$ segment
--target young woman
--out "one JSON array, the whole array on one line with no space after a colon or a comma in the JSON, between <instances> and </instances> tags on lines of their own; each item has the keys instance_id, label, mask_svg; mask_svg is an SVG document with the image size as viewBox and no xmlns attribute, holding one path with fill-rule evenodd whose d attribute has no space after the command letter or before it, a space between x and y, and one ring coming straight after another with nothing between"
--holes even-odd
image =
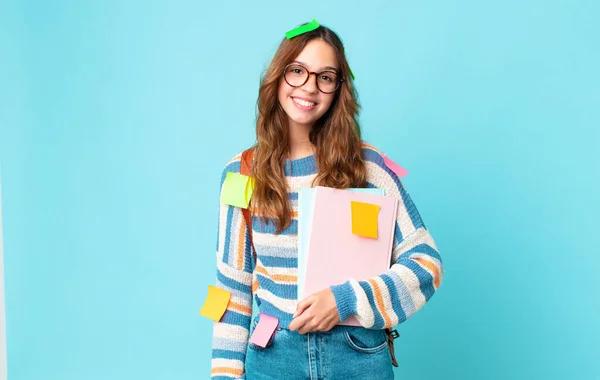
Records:
<instances>
[{"instance_id":1,"label":"young woman","mask_svg":"<svg viewBox=\"0 0 600 380\"><path fill-rule=\"evenodd\" d=\"M231 292L230 302L222 319L214 325L212 379L284 380L331 379L387 380L393 378L391 354L384 329L397 325L413 315L429 300L440 285L443 273L442 262L435 245L416 208L397 175L386 166L382 153L361 140L358 122L358 103L343 45L337 35L327 27L321 26L314 30L282 41L261 83L258 96L257 141L254 147L250 174L255 182L250 208L253 217L249 231L241 208L221 204L217 248L217 286ZM349 279L346 283L328 288L297 302L297 202L299 189L318 185L339 188L375 187L385 189L385 194L400 199L390 270L378 276L364 281ZM276 317L280 321L277 330L265 348L249 343L249 337L257 323L252 308L253 296L261 313ZM238 154L224 168L221 186L228 172L240 172L242 155ZM350 316L355 316L363 327L339 326Z\"/></svg>"}]
</instances>

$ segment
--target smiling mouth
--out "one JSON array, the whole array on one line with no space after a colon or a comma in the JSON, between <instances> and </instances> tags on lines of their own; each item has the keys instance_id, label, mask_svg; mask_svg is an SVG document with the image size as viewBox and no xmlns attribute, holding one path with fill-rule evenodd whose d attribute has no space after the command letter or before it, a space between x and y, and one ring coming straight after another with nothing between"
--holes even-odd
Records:
<instances>
[{"instance_id":1,"label":"smiling mouth","mask_svg":"<svg viewBox=\"0 0 600 380\"><path fill-rule=\"evenodd\" d=\"M293 97L292 96L292 100L298 105L302 107L309 108L315 107L317 103L309 101L306 100Z\"/></svg>"}]
</instances>

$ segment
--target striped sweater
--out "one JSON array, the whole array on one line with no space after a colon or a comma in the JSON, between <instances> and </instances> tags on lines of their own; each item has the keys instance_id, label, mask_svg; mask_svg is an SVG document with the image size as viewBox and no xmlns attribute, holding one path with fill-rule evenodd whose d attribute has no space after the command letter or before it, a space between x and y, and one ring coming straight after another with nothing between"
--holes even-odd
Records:
<instances>
[{"instance_id":1,"label":"striped sweater","mask_svg":"<svg viewBox=\"0 0 600 380\"><path fill-rule=\"evenodd\" d=\"M292 320L297 305L297 230L298 190L310 186L317 173L316 157L312 156L286 161L285 172L288 184L289 197L293 210L291 226L277 235L273 224L261 224L255 215L252 224L254 243L257 255L256 266L254 270L250 239L241 209L221 204L220 208L217 244L217 279L216 286L228 290L231 294L230 302L222 319L213 325L212 380L219 380L244 378L244 364L252 315L253 297L261 312L278 318L280 327L286 328ZM395 232L391 267L385 274L362 281L350 280L343 284L332 287L341 321L353 314L365 328L380 329L394 326L405 321L423 307L439 287L443 276L442 262L432 238L425 226L418 211L397 175L385 166L382 153L372 146L363 142L363 151L367 172L367 187L385 188L385 194L400 199ZM221 188L227 172L239 173L241 154L237 154L224 168L221 180Z\"/></svg>"}]
</instances>

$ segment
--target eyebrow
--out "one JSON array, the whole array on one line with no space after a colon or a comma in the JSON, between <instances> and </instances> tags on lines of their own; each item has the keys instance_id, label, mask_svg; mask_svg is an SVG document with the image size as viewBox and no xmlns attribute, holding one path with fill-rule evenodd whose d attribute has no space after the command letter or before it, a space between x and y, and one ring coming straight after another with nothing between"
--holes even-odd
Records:
<instances>
[{"instance_id":1,"label":"eyebrow","mask_svg":"<svg viewBox=\"0 0 600 380\"><path fill-rule=\"evenodd\" d=\"M319 72L320 71L324 71L331 70L336 72L340 71L336 68L331 66L327 66L320 68ZM305 63L300 61L295 61L292 63L298 63L305 66L309 66Z\"/></svg>"}]
</instances>

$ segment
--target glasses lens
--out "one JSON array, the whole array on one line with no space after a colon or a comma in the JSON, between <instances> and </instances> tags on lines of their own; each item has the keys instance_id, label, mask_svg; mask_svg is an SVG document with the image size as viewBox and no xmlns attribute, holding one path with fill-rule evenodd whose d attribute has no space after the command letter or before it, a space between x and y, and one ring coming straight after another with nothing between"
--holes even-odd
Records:
<instances>
[{"instance_id":1,"label":"glasses lens","mask_svg":"<svg viewBox=\"0 0 600 380\"><path fill-rule=\"evenodd\" d=\"M317 75L317 80L318 86L321 91L328 93L334 92L339 84L337 73L332 71L325 71Z\"/></svg>"},{"instance_id":2,"label":"glasses lens","mask_svg":"<svg viewBox=\"0 0 600 380\"><path fill-rule=\"evenodd\" d=\"M304 84L307 80L308 74L307 70L303 67L299 65L291 65L286 68L284 75L285 75L285 79L289 85L294 86L300 86Z\"/></svg>"}]
</instances>

